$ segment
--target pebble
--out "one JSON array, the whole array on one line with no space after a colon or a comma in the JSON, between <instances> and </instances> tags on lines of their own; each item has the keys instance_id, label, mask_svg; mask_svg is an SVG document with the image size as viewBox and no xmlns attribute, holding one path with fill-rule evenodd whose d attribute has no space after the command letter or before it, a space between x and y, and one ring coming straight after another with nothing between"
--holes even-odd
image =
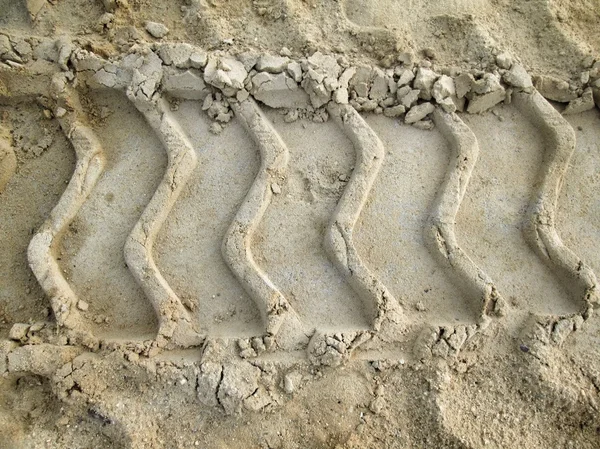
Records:
<instances>
[{"instance_id":1,"label":"pebble","mask_svg":"<svg viewBox=\"0 0 600 449\"><path fill-rule=\"evenodd\" d=\"M304 108L308 107L309 101L309 97L305 91L286 73L272 74L264 72L259 72L252 79L252 83L253 87L251 92L256 99L273 108L282 108L291 109Z\"/></svg>"},{"instance_id":2,"label":"pebble","mask_svg":"<svg viewBox=\"0 0 600 449\"><path fill-rule=\"evenodd\" d=\"M27 333L29 329L29 325L25 323L15 323L11 328L9 332L9 339L17 341L25 341L27 337Z\"/></svg>"},{"instance_id":3,"label":"pebble","mask_svg":"<svg viewBox=\"0 0 600 449\"><path fill-rule=\"evenodd\" d=\"M577 94L571 90L569 85L566 81L550 76L534 76L533 81L534 85L541 95L550 100L560 102L568 102L577 98Z\"/></svg>"},{"instance_id":4,"label":"pebble","mask_svg":"<svg viewBox=\"0 0 600 449\"><path fill-rule=\"evenodd\" d=\"M434 84L432 94L436 101L439 103L444 99L451 96L455 95L456 91L454 81L451 77L445 75L441 75Z\"/></svg>"},{"instance_id":5,"label":"pebble","mask_svg":"<svg viewBox=\"0 0 600 449\"><path fill-rule=\"evenodd\" d=\"M255 67L257 71L263 71L274 74L283 72L288 64L290 60L286 57L269 55L262 55L258 60Z\"/></svg>"},{"instance_id":6,"label":"pebble","mask_svg":"<svg viewBox=\"0 0 600 449\"><path fill-rule=\"evenodd\" d=\"M406 109L405 106L401 105L397 105L392 107L386 108L383 111L383 115L387 117L398 117L405 113Z\"/></svg>"},{"instance_id":7,"label":"pebble","mask_svg":"<svg viewBox=\"0 0 600 449\"><path fill-rule=\"evenodd\" d=\"M429 69L420 67L418 70L413 83L413 87L420 90L420 97L425 100L430 100L432 96L432 92L433 86L438 77L438 74Z\"/></svg>"},{"instance_id":8,"label":"pebble","mask_svg":"<svg viewBox=\"0 0 600 449\"><path fill-rule=\"evenodd\" d=\"M435 106L428 102L412 107L406 114L405 123L410 124L415 123L421 120L431 113L435 110Z\"/></svg>"},{"instance_id":9,"label":"pebble","mask_svg":"<svg viewBox=\"0 0 600 449\"><path fill-rule=\"evenodd\" d=\"M480 113L485 111L491 108L501 102L506 98L506 94L505 89L501 87L501 88L486 94L473 96L470 100L467 108L467 112L474 114Z\"/></svg>"},{"instance_id":10,"label":"pebble","mask_svg":"<svg viewBox=\"0 0 600 449\"><path fill-rule=\"evenodd\" d=\"M519 64L514 64L510 70L504 74L503 78L506 83L524 91L529 92L533 91L533 84L532 80L530 76L527 72L524 67Z\"/></svg>"},{"instance_id":11,"label":"pebble","mask_svg":"<svg viewBox=\"0 0 600 449\"><path fill-rule=\"evenodd\" d=\"M584 112L593 109L595 104L593 94L592 88L587 88L583 93L581 97L571 100L563 112L563 115L576 114Z\"/></svg>"},{"instance_id":12,"label":"pebble","mask_svg":"<svg viewBox=\"0 0 600 449\"><path fill-rule=\"evenodd\" d=\"M510 69L513 63L512 58L509 53L503 52L496 56L496 64L501 68L506 70Z\"/></svg>"},{"instance_id":13,"label":"pebble","mask_svg":"<svg viewBox=\"0 0 600 449\"><path fill-rule=\"evenodd\" d=\"M169 33L169 29L163 24L155 22L148 21L145 25L146 31L152 36L156 38L163 38Z\"/></svg>"},{"instance_id":14,"label":"pebble","mask_svg":"<svg viewBox=\"0 0 600 449\"><path fill-rule=\"evenodd\" d=\"M416 89L412 90L411 90L405 95L400 99L401 105L405 107L407 109L411 108L417 101L419 97L420 93L420 90Z\"/></svg>"}]
</instances>

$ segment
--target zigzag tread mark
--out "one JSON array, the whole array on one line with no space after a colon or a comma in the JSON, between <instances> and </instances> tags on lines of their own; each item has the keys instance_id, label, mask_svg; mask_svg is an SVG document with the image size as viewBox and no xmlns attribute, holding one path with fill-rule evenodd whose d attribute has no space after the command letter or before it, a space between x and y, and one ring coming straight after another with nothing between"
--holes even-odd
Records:
<instances>
[{"instance_id":1,"label":"zigzag tread mark","mask_svg":"<svg viewBox=\"0 0 600 449\"><path fill-rule=\"evenodd\" d=\"M69 184L48 218L32 239L28 247L28 262L41 287L49 298L56 319L59 325L69 328L83 331L84 329L77 307L78 299L65 278L59 266L54 253L61 235L72 221L94 187L104 168L103 150L93 131L83 123L81 107L74 91L66 90L60 93L57 106L64 109L64 115L58 118L61 128L74 147L77 160L76 167Z\"/></svg>"},{"instance_id":2,"label":"zigzag tread mark","mask_svg":"<svg viewBox=\"0 0 600 449\"><path fill-rule=\"evenodd\" d=\"M340 272L346 276L350 284L362 300L374 331L379 331L387 317L393 322L398 321L398 316L401 312L399 305L393 296L383 284L367 267L361 259L354 244L352 235L354 227L369 196L373 184L377 176L385 154L383 144L372 129L352 106L330 103L328 109L331 115L354 144L357 155L352 175L330 219L325 236L324 245L330 257Z\"/></svg>"},{"instance_id":3,"label":"zigzag tread mark","mask_svg":"<svg viewBox=\"0 0 600 449\"><path fill-rule=\"evenodd\" d=\"M287 147L253 99L250 98L240 103L231 103L236 117L240 120L259 148L261 160L260 168L252 185L236 214L224 238L222 246L223 257L232 271L259 308L267 335L275 337L277 345L281 347L290 347L305 339L299 319L287 300L253 259L251 248L253 235L271 201L272 195L271 185L280 181L285 176L289 155Z\"/></svg>"},{"instance_id":4,"label":"zigzag tread mark","mask_svg":"<svg viewBox=\"0 0 600 449\"><path fill-rule=\"evenodd\" d=\"M599 301L596 276L589 266L561 241L555 227L555 221L557 203L564 176L575 148L575 134L570 124L535 90L532 94L517 91L514 96L514 103L519 110L528 117L543 135L546 148L542 165L538 173L538 183L529 205L524 228L525 238L540 258L559 273L573 280L580 291L578 300L584 304L584 311L589 310L592 304Z\"/></svg>"},{"instance_id":5,"label":"zigzag tread mark","mask_svg":"<svg viewBox=\"0 0 600 449\"><path fill-rule=\"evenodd\" d=\"M159 321L158 337L168 340L171 345L187 347L199 343L204 339L195 328L184 306L158 270L152 254L155 239L169 212L197 164L195 151L171 114L165 100L159 99L156 103L129 95L130 99L159 137L167 151L168 163L165 173L150 201L128 237L124 248L125 260L132 274L153 305Z\"/></svg>"},{"instance_id":6,"label":"zigzag tread mark","mask_svg":"<svg viewBox=\"0 0 600 449\"><path fill-rule=\"evenodd\" d=\"M479 268L458 244L454 229L457 214L465 194L474 167L477 161L479 149L475 135L456 114L449 114L437 108L434 113L434 121L437 127L449 142L452 150L452 155L446 175L432 208L424 230L424 237L431 253L443 264L449 266L454 273L462 288L481 302L480 315L485 315L501 307L502 299L498 294L496 286L489 276Z\"/></svg>"}]
</instances>

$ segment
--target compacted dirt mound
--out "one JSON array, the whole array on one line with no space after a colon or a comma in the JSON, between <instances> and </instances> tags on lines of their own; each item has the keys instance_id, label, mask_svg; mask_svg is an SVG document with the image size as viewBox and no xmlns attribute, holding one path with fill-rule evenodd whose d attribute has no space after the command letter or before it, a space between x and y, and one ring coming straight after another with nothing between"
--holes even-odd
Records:
<instances>
[{"instance_id":1,"label":"compacted dirt mound","mask_svg":"<svg viewBox=\"0 0 600 449\"><path fill-rule=\"evenodd\" d=\"M360 448L599 447L600 325L597 318L600 229L597 195L600 182L600 3L593 1L442 2L349 0L330 2L280 0L154 2L137 0L0 1L0 447L13 448Z\"/></svg>"}]
</instances>

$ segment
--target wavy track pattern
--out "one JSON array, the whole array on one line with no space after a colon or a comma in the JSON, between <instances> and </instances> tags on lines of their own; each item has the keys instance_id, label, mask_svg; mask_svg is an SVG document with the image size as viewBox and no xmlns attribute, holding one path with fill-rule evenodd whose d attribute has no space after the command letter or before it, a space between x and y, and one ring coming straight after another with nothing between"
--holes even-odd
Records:
<instances>
[{"instance_id":1,"label":"wavy track pattern","mask_svg":"<svg viewBox=\"0 0 600 449\"><path fill-rule=\"evenodd\" d=\"M353 172L330 220L324 240L325 249L338 269L347 279L362 301L374 331L379 331L389 312L399 312L399 306L392 295L383 284L366 266L359 256L353 241L353 229L360 216L383 161L385 152L382 142L371 128L351 106L329 103L328 111L352 142L356 150L356 159Z\"/></svg>"},{"instance_id":2,"label":"wavy track pattern","mask_svg":"<svg viewBox=\"0 0 600 449\"><path fill-rule=\"evenodd\" d=\"M201 343L203 338L197 331L187 311L178 297L161 274L154 261L152 252L156 237L181 191L197 164L196 154L191 144L169 110L169 106L163 98L155 102L128 94L129 98L138 110L142 113L165 147L168 157L168 163L166 171L151 199L126 241L124 252L126 262L132 274L151 302L156 312L159 322L158 341L159 345L166 344L161 337L169 341L169 346L187 347Z\"/></svg>"},{"instance_id":3,"label":"wavy track pattern","mask_svg":"<svg viewBox=\"0 0 600 449\"><path fill-rule=\"evenodd\" d=\"M514 93L513 100L515 105L540 131L544 137L546 147L543 163L538 174L537 188L534 193L526 216L524 230L525 238L541 259L557 272L573 280L580 291L580 300L584 302L586 311L590 309L592 303L598 303L600 299L598 294L596 277L591 268L563 243L555 228L556 207L564 176L568 168L570 159L575 149L575 133L569 123L536 91L531 94L520 92Z\"/></svg>"},{"instance_id":4,"label":"wavy track pattern","mask_svg":"<svg viewBox=\"0 0 600 449\"><path fill-rule=\"evenodd\" d=\"M275 336L277 345L286 349L297 342L298 335L302 333L299 318L287 300L254 260L251 248L253 236L272 198L272 185L281 181L285 175L289 158L289 152L285 144L253 99L250 98L240 103L232 102L231 107L259 148L261 163L258 173L224 238L222 246L223 257L234 274L260 310L267 336Z\"/></svg>"},{"instance_id":5,"label":"wavy track pattern","mask_svg":"<svg viewBox=\"0 0 600 449\"><path fill-rule=\"evenodd\" d=\"M475 136L465 123L455 114L449 114L437 108L433 115L436 126L449 143L452 151L452 157L442 185L439 190L424 229L424 239L431 253L443 264L449 267L454 273L461 287L469 294L477 298L481 303L481 316L491 313L498 304L501 298L494 283L488 275L479 268L458 244L454 229L457 215L478 157L479 147Z\"/></svg>"},{"instance_id":6,"label":"wavy track pattern","mask_svg":"<svg viewBox=\"0 0 600 449\"><path fill-rule=\"evenodd\" d=\"M61 236L72 221L94 187L104 168L103 148L92 130L83 124L81 108L76 94L72 91L60 92L58 106L67 111L58 120L63 131L72 144L76 154L76 167L67 188L45 222L31 240L28 249L28 262L36 278L49 299L58 325L81 331L85 331L77 306L78 299L63 275L54 253Z\"/></svg>"}]
</instances>

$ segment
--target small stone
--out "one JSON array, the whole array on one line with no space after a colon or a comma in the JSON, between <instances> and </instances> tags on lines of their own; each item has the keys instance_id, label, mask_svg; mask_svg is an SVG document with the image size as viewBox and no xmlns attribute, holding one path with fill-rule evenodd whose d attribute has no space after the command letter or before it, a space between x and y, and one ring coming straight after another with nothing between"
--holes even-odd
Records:
<instances>
[{"instance_id":1,"label":"small stone","mask_svg":"<svg viewBox=\"0 0 600 449\"><path fill-rule=\"evenodd\" d=\"M331 55L325 55L317 51L307 59L307 63L309 67L310 67L319 73L323 74L324 77L328 77L337 79L340 73L341 69L335 57Z\"/></svg>"},{"instance_id":2,"label":"small stone","mask_svg":"<svg viewBox=\"0 0 600 449\"><path fill-rule=\"evenodd\" d=\"M169 30L164 24L155 22L148 21L145 25L145 28L148 33L155 38L162 38L168 34Z\"/></svg>"},{"instance_id":3,"label":"small stone","mask_svg":"<svg viewBox=\"0 0 600 449\"><path fill-rule=\"evenodd\" d=\"M24 342L27 338L27 333L31 325L24 323L15 323L11 328L9 332L9 339L16 341Z\"/></svg>"},{"instance_id":4,"label":"small stone","mask_svg":"<svg viewBox=\"0 0 600 449\"><path fill-rule=\"evenodd\" d=\"M471 89L472 83L475 81L472 75L468 73L463 73L454 79L456 94L457 98L463 98Z\"/></svg>"},{"instance_id":5,"label":"small stone","mask_svg":"<svg viewBox=\"0 0 600 449\"><path fill-rule=\"evenodd\" d=\"M534 86L542 96L550 100L560 102L568 102L577 98L577 94L571 90L569 85L566 81L550 76L535 76L533 79Z\"/></svg>"},{"instance_id":6,"label":"small stone","mask_svg":"<svg viewBox=\"0 0 600 449\"><path fill-rule=\"evenodd\" d=\"M271 183L271 189L273 193L273 194L278 195L281 193L281 188L277 183L273 183L272 185Z\"/></svg>"},{"instance_id":7,"label":"small stone","mask_svg":"<svg viewBox=\"0 0 600 449\"><path fill-rule=\"evenodd\" d=\"M252 348L248 348L243 350L239 353L239 355L242 359L253 358L257 356L257 355L256 351Z\"/></svg>"},{"instance_id":8,"label":"small stone","mask_svg":"<svg viewBox=\"0 0 600 449\"><path fill-rule=\"evenodd\" d=\"M247 72L243 64L237 60L227 56L223 57L211 56L208 60L204 73L205 82L222 90L226 95L233 94L238 90L244 88L244 82L247 76Z\"/></svg>"},{"instance_id":9,"label":"small stone","mask_svg":"<svg viewBox=\"0 0 600 449\"><path fill-rule=\"evenodd\" d=\"M284 390L287 394L292 394L297 389L300 384L302 380L302 374L298 372L292 372L285 375L283 380L283 384Z\"/></svg>"},{"instance_id":10,"label":"small stone","mask_svg":"<svg viewBox=\"0 0 600 449\"><path fill-rule=\"evenodd\" d=\"M387 117L398 117L405 113L406 109L405 106L401 105L397 105L392 107L386 108L383 111L383 115Z\"/></svg>"},{"instance_id":11,"label":"small stone","mask_svg":"<svg viewBox=\"0 0 600 449\"><path fill-rule=\"evenodd\" d=\"M163 88L166 92L175 97L178 98L190 100L202 100L210 93L203 79L194 71L189 70L182 73L178 72L170 72L166 70L163 79Z\"/></svg>"},{"instance_id":12,"label":"small stone","mask_svg":"<svg viewBox=\"0 0 600 449\"><path fill-rule=\"evenodd\" d=\"M380 100L386 97L388 90L388 83L384 73L378 68L373 69L373 82L369 92L369 98L373 100Z\"/></svg>"},{"instance_id":13,"label":"small stone","mask_svg":"<svg viewBox=\"0 0 600 449\"><path fill-rule=\"evenodd\" d=\"M476 94L485 94L499 90L503 89L503 88L500 82L500 78L494 74L490 73L485 73L481 79L474 80L471 84L471 90Z\"/></svg>"},{"instance_id":14,"label":"small stone","mask_svg":"<svg viewBox=\"0 0 600 449\"><path fill-rule=\"evenodd\" d=\"M476 95L472 96L470 100L467 108L467 112L473 114L480 113L490 109L505 99L506 95L504 88L502 88L486 94L480 95Z\"/></svg>"},{"instance_id":15,"label":"small stone","mask_svg":"<svg viewBox=\"0 0 600 449\"><path fill-rule=\"evenodd\" d=\"M455 88L454 81L450 76L443 75L433 84L433 90L432 94L436 101L436 102L440 103L444 99L451 96L455 95L456 91Z\"/></svg>"},{"instance_id":16,"label":"small stone","mask_svg":"<svg viewBox=\"0 0 600 449\"><path fill-rule=\"evenodd\" d=\"M82 300L79 300L77 304L77 308L82 311L87 311L89 308L89 304L86 302Z\"/></svg>"},{"instance_id":17,"label":"small stone","mask_svg":"<svg viewBox=\"0 0 600 449\"><path fill-rule=\"evenodd\" d=\"M368 87L370 82L372 69L365 66L355 67L351 77L349 81L349 85L354 88L357 93L360 97L367 97L368 91ZM365 86L364 87L364 93L362 90L363 88L361 87L359 93L359 86ZM343 73L346 75L346 72Z\"/></svg>"},{"instance_id":18,"label":"small stone","mask_svg":"<svg viewBox=\"0 0 600 449\"><path fill-rule=\"evenodd\" d=\"M506 83L513 86L526 92L532 92L533 88L532 80L530 76L527 72L524 67L519 64L514 64L510 70L504 74L503 78Z\"/></svg>"},{"instance_id":19,"label":"small stone","mask_svg":"<svg viewBox=\"0 0 600 449\"><path fill-rule=\"evenodd\" d=\"M425 68L419 68L416 75L412 86L416 89L420 89L420 98L426 100L430 100L432 96L432 92L433 86L439 75L429 69Z\"/></svg>"},{"instance_id":20,"label":"small stone","mask_svg":"<svg viewBox=\"0 0 600 449\"><path fill-rule=\"evenodd\" d=\"M571 320L567 319L562 319L555 324L552 333L552 339L556 344L561 345L572 332L573 330L573 324Z\"/></svg>"},{"instance_id":21,"label":"small stone","mask_svg":"<svg viewBox=\"0 0 600 449\"><path fill-rule=\"evenodd\" d=\"M295 109L308 107L309 102L309 98L307 94L287 73L271 74L264 72L259 72L252 79L252 83L253 87L251 92L256 99L273 108L280 108Z\"/></svg>"},{"instance_id":22,"label":"small stone","mask_svg":"<svg viewBox=\"0 0 600 449\"><path fill-rule=\"evenodd\" d=\"M400 99L401 104L407 109L411 108L417 101L418 99L420 94L420 90L417 89L413 89L405 95Z\"/></svg>"},{"instance_id":23,"label":"small stone","mask_svg":"<svg viewBox=\"0 0 600 449\"><path fill-rule=\"evenodd\" d=\"M413 107L406 113L405 123L409 124L417 122L421 120L434 111L436 107L431 103L427 102Z\"/></svg>"},{"instance_id":24,"label":"small stone","mask_svg":"<svg viewBox=\"0 0 600 449\"><path fill-rule=\"evenodd\" d=\"M590 78L590 73L589 71L585 71L580 74L580 80L583 85L587 84L589 82Z\"/></svg>"},{"instance_id":25,"label":"small stone","mask_svg":"<svg viewBox=\"0 0 600 449\"><path fill-rule=\"evenodd\" d=\"M287 66L286 70L289 75L298 83L302 81L302 76L303 74L302 69L300 64L296 62L290 62Z\"/></svg>"},{"instance_id":26,"label":"small stone","mask_svg":"<svg viewBox=\"0 0 600 449\"><path fill-rule=\"evenodd\" d=\"M158 51L158 55L165 65L172 65L178 68L188 68L190 65L190 58L195 49L192 45L185 43L170 43L168 44L162 44Z\"/></svg>"},{"instance_id":27,"label":"small stone","mask_svg":"<svg viewBox=\"0 0 600 449\"><path fill-rule=\"evenodd\" d=\"M286 115L284 117L284 122L287 123L292 123L298 120L299 116L299 114L298 110L294 109L289 111L288 111Z\"/></svg>"},{"instance_id":28,"label":"small stone","mask_svg":"<svg viewBox=\"0 0 600 449\"><path fill-rule=\"evenodd\" d=\"M595 104L593 94L592 88L588 88L583 92L582 96L571 101L569 103L563 112L563 115L576 114L584 112L593 109Z\"/></svg>"},{"instance_id":29,"label":"small stone","mask_svg":"<svg viewBox=\"0 0 600 449\"><path fill-rule=\"evenodd\" d=\"M259 71L263 71L274 74L283 72L288 64L290 60L286 57L277 56L269 55L262 55L258 60L255 67Z\"/></svg>"},{"instance_id":30,"label":"small stone","mask_svg":"<svg viewBox=\"0 0 600 449\"><path fill-rule=\"evenodd\" d=\"M357 69L355 68L357 67L350 67L346 69L345 69L338 79L338 81L341 87L349 88L350 80L351 80L355 74Z\"/></svg>"},{"instance_id":31,"label":"small stone","mask_svg":"<svg viewBox=\"0 0 600 449\"><path fill-rule=\"evenodd\" d=\"M399 88L396 93L396 97L398 101L400 101L412 90L410 86L406 85Z\"/></svg>"},{"instance_id":32,"label":"small stone","mask_svg":"<svg viewBox=\"0 0 600 449\"><path fill-rule=\"evenodd\" d=\"M511 68L513 62L512 58L509 53L504 52L496 56L496 63L500 68L505 69L507 70Z\"/></svg>"},{"instance_id":33,"label":"small stone","mask_svg":"<svg viewBox=\"0 0 600 449\"><path fill-rule=\"evenodd\" d=\"M193 51L190 56L189 58L190 66L193 68L200 69L206 66L208 57L206 52L202 51Z\"/></svg>"}]
</instances>

